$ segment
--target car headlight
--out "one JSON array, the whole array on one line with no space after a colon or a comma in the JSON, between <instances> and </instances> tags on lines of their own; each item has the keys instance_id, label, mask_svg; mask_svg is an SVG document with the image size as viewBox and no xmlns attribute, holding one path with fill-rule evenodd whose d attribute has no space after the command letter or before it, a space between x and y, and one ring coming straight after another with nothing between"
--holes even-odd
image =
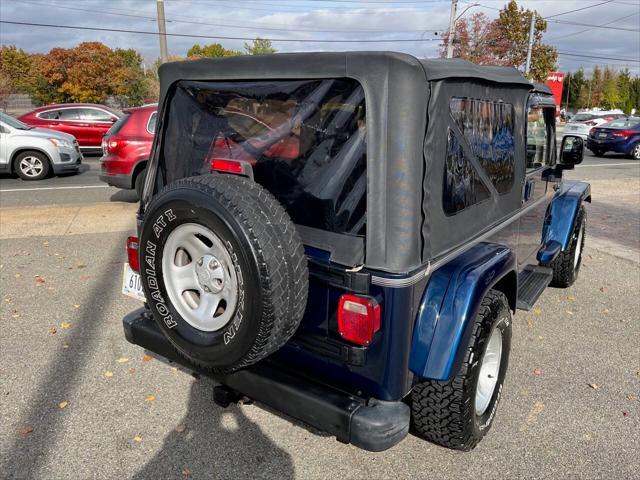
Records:
<instances>
[{"instance_id":1,"label":"car headlight","mask_svg":"<svg viewBox=\"0 0 640 480\"><path fill-rule=\"evenodd\" d=\"M73 144L69 141L64 139L50 138L49 141L55 145L57 147L73 148Z\"/></svg>"}]
</instances>

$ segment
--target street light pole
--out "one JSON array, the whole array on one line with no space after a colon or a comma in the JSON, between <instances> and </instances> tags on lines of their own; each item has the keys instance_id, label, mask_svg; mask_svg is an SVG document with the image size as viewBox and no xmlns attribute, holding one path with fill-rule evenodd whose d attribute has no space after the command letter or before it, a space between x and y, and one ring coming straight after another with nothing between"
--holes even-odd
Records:
<instances>
[{"instance_id":1,"label":"street light pole","mask_svg":"<svg viewBox=\"0 0 640 480\"><path fill-rule=\"evenodd\" d=\"M450 16L449 31L447 45L447 53L446 58L453 58L453 52L455 33L455 26L458 0L451 0L451 11Z\"/></svg>"},{"instance_id":2,"label":"street light pole","mask_svg":"<svg viewBox=\"0 0 640 480\"><path fill-rule=\"evenodd\" d=\"M157 6L157 16L158 30L160 46L160 56L162 64L168 62L168 52L166 32L165 18L164 5L164 0L156 0Z\"/></svg>"},{"instance_id":3,"label":"street light pole","mask_svg":"<svg viewBox=\"0 0 640 480\"><path fill-rule=\"evenodd\" d=\"M529 34L528 45L527 55L525 69L525 75L528 75L530 71L532 51L534 40L535 24L536 18L536 14L532 13L530 28Z\"/></svg>"}]
</instances>

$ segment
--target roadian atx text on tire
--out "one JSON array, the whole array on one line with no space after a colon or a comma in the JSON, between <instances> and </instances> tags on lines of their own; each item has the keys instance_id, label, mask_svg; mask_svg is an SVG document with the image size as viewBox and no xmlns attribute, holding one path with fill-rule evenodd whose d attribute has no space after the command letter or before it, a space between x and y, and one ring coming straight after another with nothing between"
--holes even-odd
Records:
<instances>
[{"instance_id":1,"label":"roadian atx text on tire","mask_svg":"<svg viewBox=\"0 0 640 480\"><path fill-rule=\"evenodd\" d=\"M293 334L301 321L306 305L308 285L308 272L302 244L296 229L287 214L270 193L249 179L230 175L213 174L184 178L171 184L158 194L148 208L142 228L140 247L141 273L147 301L155 319L164 333L180 354L198 366L224 373L255 363L280 348Z\"/></svg>"}]
</instances>

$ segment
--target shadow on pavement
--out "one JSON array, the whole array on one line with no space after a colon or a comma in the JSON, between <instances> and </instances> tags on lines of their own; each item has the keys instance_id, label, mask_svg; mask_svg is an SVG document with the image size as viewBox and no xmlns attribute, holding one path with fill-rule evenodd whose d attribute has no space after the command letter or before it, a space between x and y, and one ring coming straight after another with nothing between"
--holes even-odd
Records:
<instances>
[{"instance_id":1,"label":"shadow on pavement","mask_svg":"<svg viewBox=\"0 0 640 480\"><path fill-rule=\"evenodd\" d=\"M86 365L78 359L87 358L95 348L99 336L103 329L103 318L100 312L108 306L111 300L105 292L113 291L114 279L120 274L122 253L121 247L127 235L114 243L114 248L107 254L87 298L84 302L78 317L82 320L70 330L64 341L70 348L65 348L60 344L51 362L40 370L45 374L30 381L39 382L36 390L40 395L33 396L22 413L19 423L26 426L33 426L34 430L27 436L17 436L2 459L0 466L0 477L3 472L11 472L11 478L35 479L40 477L39 471L48 460L57 437L61 432L62 415L54 415L50 414L52 408L60 399L69 398L74 390L81 387L81 372Z\"/></svg>"},{"instance_id":2,"label":"shadow on pavement","mask_svg":"<svg viewBox=\"0 0 640 480\"><path fill-rule=\"evenodd\" d=\"M113 202L136 203L138 202L138 198L137 194L135 190L127 190L121 189L111 196L109 201Z\"/></svg>"},{"instance_id":3,"label":"shadow on pavement","mask_svg":"<svg viewBox=\"0 0 640 480\"><path fill-rule=\"evenodd\" d=\"M244 415L242 407L233 405L225 410L214 404L212 398L213 381L205 378L201 378L192 384L187 412L181 423L185 427L184 431L172 430L166 437L160 452L132 477L137 480L163 478L252 478L269 478L288 479L294 477L294 467L290 455L272 442L256 424Z\"/></svg>"}]
</instances>

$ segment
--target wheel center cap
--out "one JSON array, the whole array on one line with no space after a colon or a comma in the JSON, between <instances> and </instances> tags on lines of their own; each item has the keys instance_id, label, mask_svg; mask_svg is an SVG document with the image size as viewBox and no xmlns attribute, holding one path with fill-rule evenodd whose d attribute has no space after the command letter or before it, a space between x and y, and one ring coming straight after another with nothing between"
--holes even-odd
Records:
<instances>
[{"instance_id":1,"label":"wheel center cap","mask_svg":"<svg viewBox=\"0 0 640 480\"><path fill-rule=\"evenodd\" d=\"M201 257L196 261L195 272L201 288L208 293L218 293L223 291L225 279L223 265L215 256L207 254Z\"/></svg>"}]
</instances>

